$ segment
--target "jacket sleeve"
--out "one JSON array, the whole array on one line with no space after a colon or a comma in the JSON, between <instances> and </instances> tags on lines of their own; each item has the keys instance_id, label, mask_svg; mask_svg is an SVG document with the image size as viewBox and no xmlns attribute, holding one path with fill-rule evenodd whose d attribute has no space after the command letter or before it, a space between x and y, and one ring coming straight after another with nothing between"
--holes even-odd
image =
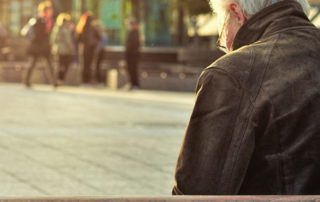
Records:
<instances>
[{"instance_id":1,"label":"jacket sleeve","mask_svg":"<svg viewBox=\"0 0 320 202\"><path fill-rule=\"evenodd\" d=\"M223 70L217 69L209 69L204 72L200 78L197 90L196 102L184 139L178 159L175 176L176 182L173 191L173 195L233 195L238 193L247 170L254 146L254 138L252 134L247 137L243 137L243 131L236 129L236 125L241 128L245 128L245 122L240 120L247 118L238 116L241 112L241 101L242 93L240 84ZM244 125L240 126L242 121Z\"/></svg>"}]
</instances>

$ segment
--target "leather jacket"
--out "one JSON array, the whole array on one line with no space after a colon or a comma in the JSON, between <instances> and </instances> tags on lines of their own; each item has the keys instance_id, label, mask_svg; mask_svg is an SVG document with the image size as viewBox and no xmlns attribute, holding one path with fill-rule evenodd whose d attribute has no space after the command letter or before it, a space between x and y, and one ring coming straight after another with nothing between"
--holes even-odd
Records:
<instances>
[{"instance_id":1,"label":"leather jacket","mask_svg":"<svg viewBox=\"0 0 320 202\"><path fill-rule=\"evenodd\" d=\"M237 34L233 44L233 51L218 60L204 70L198 82L196 102L185 136L177 164L175 177L176 183L173 189L173 194L198 195L293 195L320 194L320 40L320 32L308 19L304 13L300 4L293 0L286 0L272 5L262 10L246 21Z\"/></svg>"}]
</instances>

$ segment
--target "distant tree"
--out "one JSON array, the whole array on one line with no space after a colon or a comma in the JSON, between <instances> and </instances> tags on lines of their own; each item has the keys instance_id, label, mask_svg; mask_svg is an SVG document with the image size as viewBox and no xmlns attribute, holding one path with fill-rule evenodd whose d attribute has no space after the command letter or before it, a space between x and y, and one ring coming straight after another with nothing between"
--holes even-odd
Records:
<instances>
[{"instance_id":1,"label":"distant tree","mask_svg":"<svg viewBox=\"0 0 320 202\"><path fill-rule=\"evenodd\" d=\"M187 10L190 16L195 16L201 14L206 14L211 12L212 11L209 3L209 0L178 0L178 4Z\"/></svg>"},{"instance_id":2,"label":"distant tree","mask_svg":"<svg viewBox=\"0 0 320 202\"><path fill-rule=\"evenodd\" d=\"M211 0L176 0L174 6L178 6L177 7L180 11L181 9L185 11L184 13L189 17L190 26L193 27L193 28L195 32L193 44L194 46L198 46L199 44L199 38L198 31L199 27L197 19L197 16L201 14L207 14L212 12L212 10L209 1ZM180 21L183 22L183 21L184 20Z\"/></svg>"}]
</instances>

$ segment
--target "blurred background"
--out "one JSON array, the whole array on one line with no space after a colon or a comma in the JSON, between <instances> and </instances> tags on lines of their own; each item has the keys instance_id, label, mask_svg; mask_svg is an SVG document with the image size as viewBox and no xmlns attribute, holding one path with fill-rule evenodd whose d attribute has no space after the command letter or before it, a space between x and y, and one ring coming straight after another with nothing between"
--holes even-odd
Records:
<instances>
[{"instance_id":1,"label":"blurred background","mask_svg":"<svg viewBox=\"0 0 320 202\"><path fill-rule=\"evenodd\" d=\"M127 30L125 23L126 19L133 16L139 21L140 40L142 44L140 67L141 77L154 76L158 78L162 77L187 78L191 78L187 85L180 86L162 84L152 85L153 82L142 81L144 88L149 89L172 90L193 91L196 79L202 69L210 64L217 58L223 54L214 47L218 36L215 16L211 14L211 10L206 0L197 0L196 4L191 0L53 0L54 18L61 12L71 13L73 22L77 23L80 17L85 11L89 10L93 12L96 19L100 21L108 36L108 44L105 48L106 50L105 59L101 70L105 80L107 79L107 72L111 69L121 69ZM38 0L0 0L0 20L8 33L6 38L2 45L2 51L1 60L16 63L2 64L2 73L6 68L5 76L1 76L0 80L7 82L20 82L27 63L26 51L28 40L20 35L20 31L30 18L36 16L37 12L37 5L42 1ZM76 85L80 84L76 71L73 71L72 76L69 76L69 84ZM39 83L46 83L46 80L34 79Z\"/></svg>"},{"instance_id":2,"label":"blurred background","mask_svg":"<svg viewBox=\"0 0 320 202\"><path fill-rule=\"evenodd\" d=\"M104 81L108 84L108 71L115 69L122 73L124 47L127 33L126 18L135 17L139 23L140 39L142 44L140 66L140 77L145 78L152 75L156 77L191 78L182 88L175 82L176 87L171 88L165 84L151 85L154 82L142 81L144 89L150 89L192 91L196 79L203 68L209 65L223 54L215 48L218 33L216 16L212 13L207 0L184 0L52 0L54 11L54 19L59 13L66 12L72 15L72 21L76 24L83 13L88 10L92 11L95 17L102 25L104 30L108 36L108 43L105 49L104 60L101 69ZM2 63L2 72L0 81L9 82L20 82L26 65L27 58L26 51L28 40L20 35L20 31L30 18L37 15L37 6L42 0L0 0L0 21L8 33L1 39L1 61L17 62L8 64ZM319 8L319 0L309 0L313 7L310 18L316 25L320 27ZM69 85L77 85L81 83L77 71L71 71L68 81ZM47 83L40 79L33 79L40 83ZM125 82L118 81L117 85L121 85Z\"/></svg>"}]
</instances>

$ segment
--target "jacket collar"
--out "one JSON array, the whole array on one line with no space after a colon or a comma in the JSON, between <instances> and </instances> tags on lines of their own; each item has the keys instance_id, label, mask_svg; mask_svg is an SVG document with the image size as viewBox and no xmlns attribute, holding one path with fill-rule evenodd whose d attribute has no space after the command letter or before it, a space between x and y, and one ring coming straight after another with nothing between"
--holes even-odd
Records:
<instances>
[{"instance_id":1,"label":"jacket collar","mask_svg":"<svg viewBox=\"0 0 320 202\"><path fill-rule=\"evenodd\" d=\"M235 38L234 42L232 46L232 51L240 48L243 46L251 44L266 36L269 36L276 32L295 26L304 25L311 25L300 4L294 0L286 0L272 5L262 10L253 16L248 20L244 24L239 30Z\"/></svg>"}]
</instances>

